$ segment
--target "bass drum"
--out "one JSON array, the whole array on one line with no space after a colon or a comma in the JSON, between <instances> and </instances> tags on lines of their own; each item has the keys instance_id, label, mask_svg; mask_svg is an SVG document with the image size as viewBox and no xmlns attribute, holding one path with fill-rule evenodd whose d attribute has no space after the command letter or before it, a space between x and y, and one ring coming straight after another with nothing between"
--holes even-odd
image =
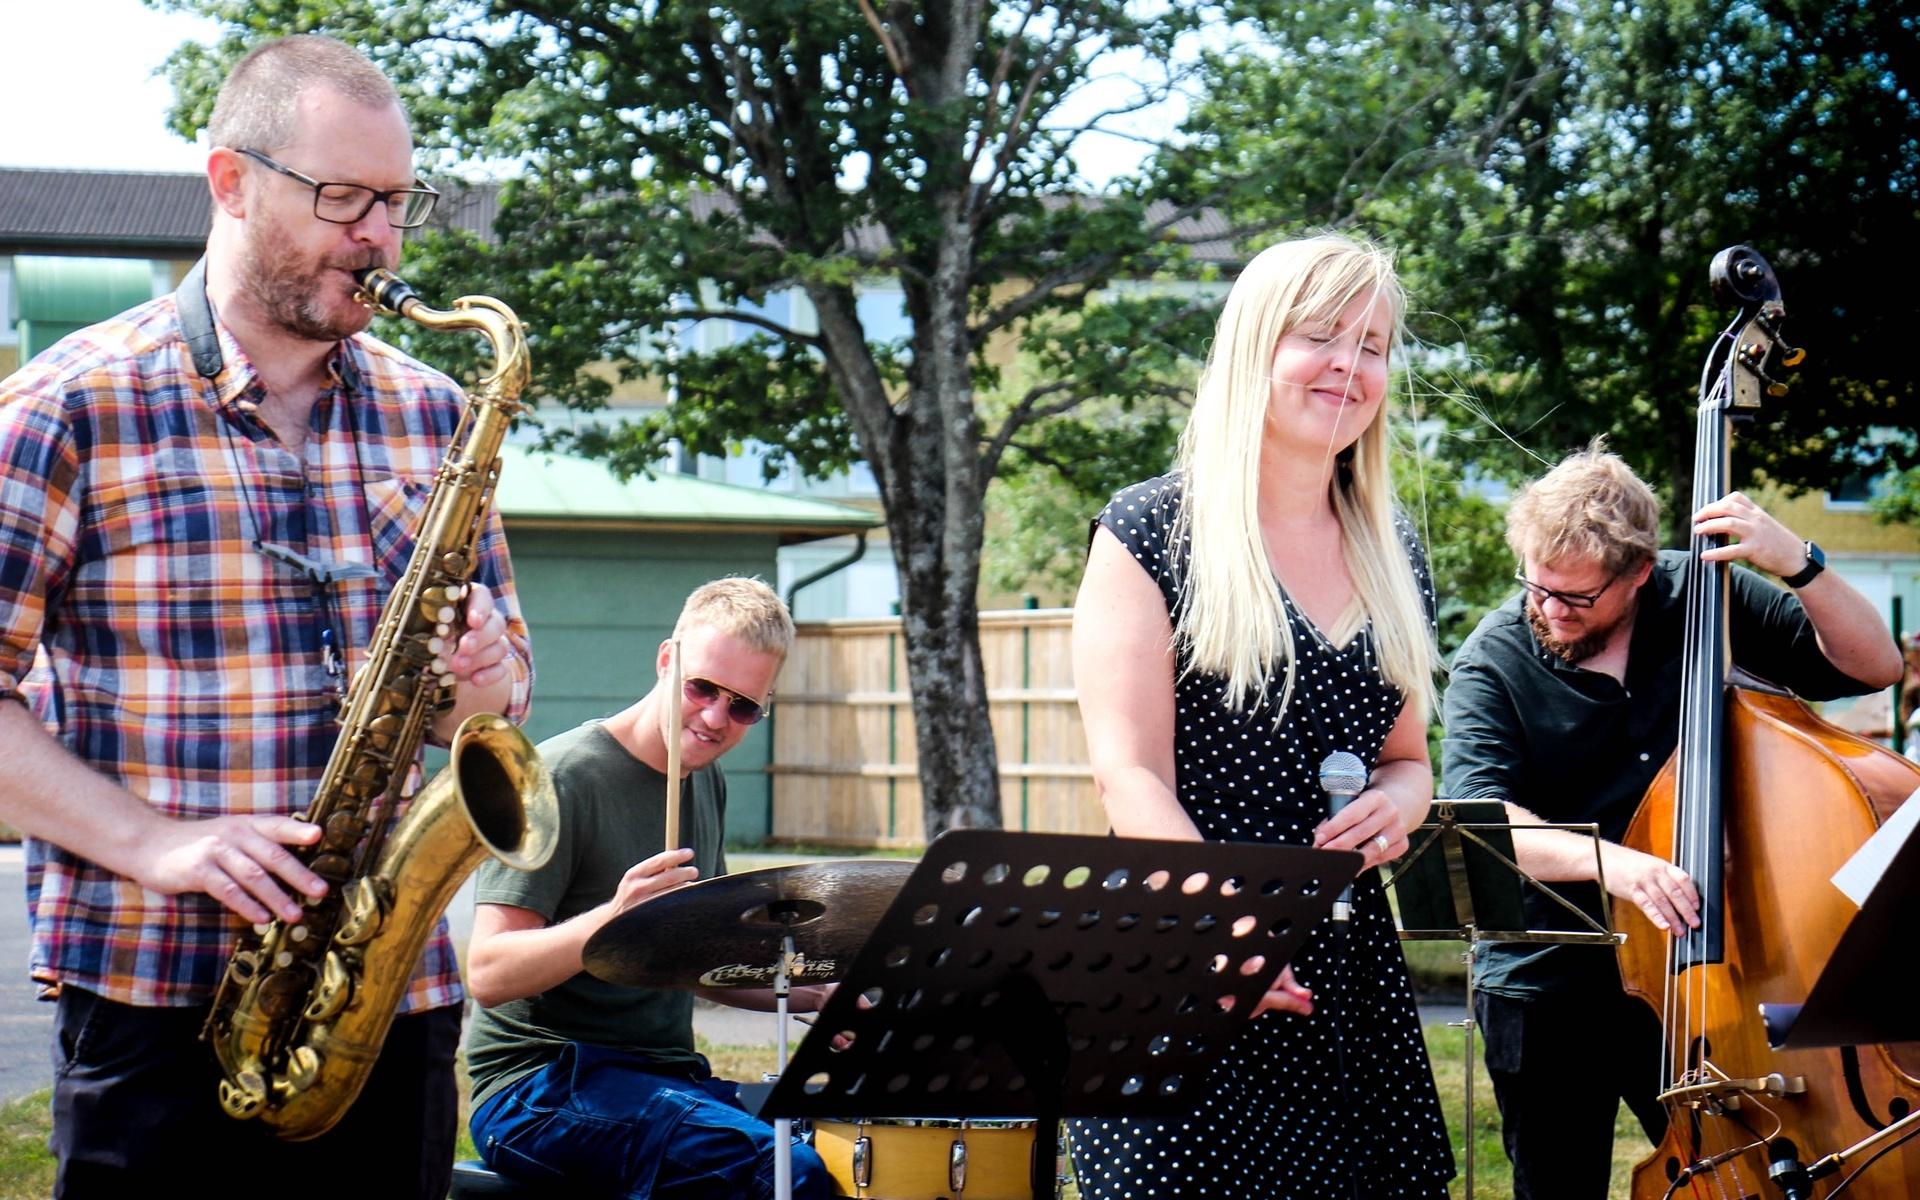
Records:
<instances>
[{"instance_id":1,"label":"bass drum","mask_svg":"<svg viewBox=\"0 0 1920 1200\"><path fill-rule=\"evenodd\" d=\"M838 1195L866 1200L1031 1200L1030 1168L1036 1122L1022 1119L859 1118L842 1121L814 1119L813 1143L834 1183Z\"/></svg>"}]
</instances>

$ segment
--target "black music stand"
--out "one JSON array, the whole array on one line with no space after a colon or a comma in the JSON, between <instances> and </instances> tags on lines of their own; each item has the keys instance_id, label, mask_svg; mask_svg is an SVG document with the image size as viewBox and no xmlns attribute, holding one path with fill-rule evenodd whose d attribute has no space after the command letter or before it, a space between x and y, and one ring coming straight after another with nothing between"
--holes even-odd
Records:
<instances>
[{"instance_id":1,"label":"black music stand","mask_svg":"<svg viewBox=\"0 0 1920 1200\"><path fill-rule=\"evenodd\" d=\"M934 841L887 911L766 1100L762 1117L1034 1117L1037 1126L1030 1175L1035 1200L1050 1196L1058 1169L1053 1131L1062 1116L1153 1117L1185 1108L1219 1054L1364 861L1359 853L1279 846L969 830L949 832Z\"/></svg>"},{"instance_id":2,"label":"black music stand","mask_svg":"<svg viewBox=\"0 0 1920 1200\"><path fill-rule=\"evenodd\" d=\"M1866 1045L1920 1041L1920 1015L1907 988L1887 978L1887 948L1898 945L1895 932L1920 918L1920 837L1913 836L1920 810L1907 811L1920 802L1920 792L1915 792L1834 878L1836 882L1871 857L1868 887L1859 911L1847 926L1803 1004L1761 1003L1761 1017L1771 1049L1788 1049ZM1809 1188L1883 1143L1895 1144L1909 1136L1920 1123L1920 1109L1881 1126L1851 1146L1822 1156L1793 1177L1796 1188Z\"/></svg>"},{"instance_id":3,"label":"black music stand","mask_svg":"<svg viewBox=\"0 0 1920 1200\"><path fill-rule=\"evenodd\" d=\"M1903 943L1895 938L1898 929L1912 930L1920 919L1920 837L1913 836L1916 815L1896 814L1854 857L1874 856L1876 864L1864 902L1840 938L1803 1004L1761 1004L1769 1043L1775 1050L1920 1041L1920 1007L1914 1004L1910 990L1887 980L1888 949ZM1908 798L1906 805L1920 804L1920 799Z\"/></svg>"},{"instance_id":4,"label":"black music stand","mask_svg":"<svg viewBox=\"0 0 1920 1200\"><path fill-rule=\"evenodd\" d=\"M1527 825L1521 828L1559 830L1592 836L1603 917L1599 922L1521 868L1516 861L1505 804L1496 800L1440 800L1433 801L1429 822L1415 829L1408 852L1394 863L1386 883L1395 896L1402 940L1464 940L1467 978L1463 1075L1467 1200L1473 1199L1473 1080L1475 1029L1473 971L1479 946L1495 942L1519 942L1618 945L1626 936L1611 931L1611 909L1601 864L1597 826L1590 824ZM1530 930L1523 902L1529 888L1550 899L1577 920L1574 929Z\"/></svg>"}]
</instances>

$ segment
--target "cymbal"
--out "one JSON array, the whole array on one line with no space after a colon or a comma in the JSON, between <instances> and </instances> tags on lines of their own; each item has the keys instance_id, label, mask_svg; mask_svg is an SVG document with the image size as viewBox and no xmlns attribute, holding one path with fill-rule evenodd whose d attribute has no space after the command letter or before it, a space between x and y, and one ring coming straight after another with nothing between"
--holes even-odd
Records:
<instances>
[{"instance_id":1,"label":"cymbal","mask_svg":"<svg viewBox=\"0 0 1920 1200\"><path fill-rule=\"evenodd\" d=\"M785 931L791 929L797 955L789 976L796 985L843 979L855 956L913 870L914 862L886 859L852 859L774 867L700 881L650 899L616 916L590 938L582 953L586 971L603 980L635 987L772 987Z\"/></svg>"}]
</instances>

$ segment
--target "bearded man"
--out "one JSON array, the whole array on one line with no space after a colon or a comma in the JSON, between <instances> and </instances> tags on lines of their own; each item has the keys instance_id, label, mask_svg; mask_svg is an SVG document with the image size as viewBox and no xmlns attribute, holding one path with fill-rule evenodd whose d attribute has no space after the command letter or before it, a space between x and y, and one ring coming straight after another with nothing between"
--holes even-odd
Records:
<instances>
[{"instance_id":1,"label":"bearded man","mask_svg":"<svg viewBox=\"0 0 1920 1200\"><path fill-rule=\"evenodd\" d=\"M1687 551L1658 550L1659 502L1627 466L1597 441L1525 489L1509 508L1507 539L1519 562L1522 592L1483 619L1453 661L1444 703L1443 792L1448 798L1503 800L1514 824L1595 823L1607 892L1642 909L1656 926L1670 933L1699 925L1699 892L1687 874L1667 861L1619 845L1641 799L1678 742ZM1665 1132L1666 1115L1657 1101L1661 1032L1651 1008L1625 996L1611 947L1496 942L1480 949L1475 966L1476 1007L1519 1200L1601 1200L1607 1195L1617 1103L1627 1101L1653 1142ZM1862 595L1825 564L1822 554L1737 491L1692 514L1693 533L1726 535L1728 543L1703 553L1711 561L1738 561L1780 577L1781 587L1740 566L1730 571L1730 644L1735 666L1811 701L1860 694L1893 684L1902 662L1885 624ZM1594 842L1567 831L1533 830L1514 837L1518 865L1599 918ZM1549 900L1532 892L1527 915L1535 928L1564 928L1568 918Z\"/></svg>"},{"instance_id":2,"label":"bearded man","mask_svg":"<svg viewBox=\"0 0 1920 1200\"><path fill-rule=\"evenodd\" d=\"M363 333L371 314L354 300L356 269L395 264L404 232L425 222L437 195L415 178L409 121L391 84L373 63L340 42L308 35L260 44L234 66L211 113L207 174L213 210L207 254L174 292L63 339L0 385L0 746L0 818L27 833L33 974L56 999L52 1144L58 1196L147 1194L202 1178L211 1162L230 1178L268 1181L275 1197L337 1194L342 1161L374 1195L441 1200L451 1175L457 1103L454 1069L464 995L444 920L427 944L366 1088L338 1126L309 1142L277 1142L259 1121L232 1121L218 1106L215 1056L198 1034L241 927L275 917L292 922L331 886L293 854L321 831L292 816L311 801L337 738L340 695L408 561L433 479L465 406L454 382ZM526 713L532 665L497 513L485 526L461 632L443 651L453 702L431 728L441 741L470 713Z\"/></svg>"}]
</instances>

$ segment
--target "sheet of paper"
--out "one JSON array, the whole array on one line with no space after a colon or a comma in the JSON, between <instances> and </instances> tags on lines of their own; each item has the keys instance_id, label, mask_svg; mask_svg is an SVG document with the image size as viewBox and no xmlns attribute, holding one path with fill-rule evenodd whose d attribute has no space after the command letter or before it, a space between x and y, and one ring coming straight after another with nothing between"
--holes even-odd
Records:
<instances>
[{"instance_id":1,"label":"sheet of paper","mask_svg":"<svg viewBox=\"0 0 1920 1200\"><path fill-rule=\"evenodd\" d=\"M1920 821L1920 790L1916 790L1895 812L1855 853L1832 878L1832 882L1858 906L1864 906L1866 899L1887 869L1896 854Z\"/></svg>"}]
</instances>

